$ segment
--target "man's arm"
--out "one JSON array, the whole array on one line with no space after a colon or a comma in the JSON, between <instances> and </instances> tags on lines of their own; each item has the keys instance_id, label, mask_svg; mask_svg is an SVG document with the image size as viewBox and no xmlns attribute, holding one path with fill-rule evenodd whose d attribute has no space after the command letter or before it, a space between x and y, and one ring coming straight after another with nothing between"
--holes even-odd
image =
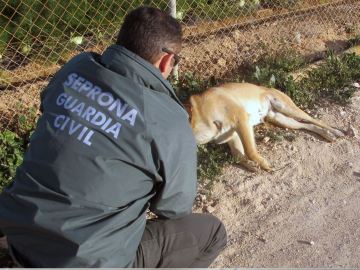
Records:
<instances>
[{"instance_id":1,"label":"man's arm","mask_svg":"<svg viewBox=\"0 0 360 270\"><path fill-rule=\"evenodd\" d=\"M156 148L154 152L158 154L157 163L159 181L156 187L156 196L151 200L150 210L160 217L171 218L179 218L191 213L194 200L196 195L197 181L197 167L196 144L189 126L185 122L186 126L178 126L178 132L171 138L162 137L155 141L154 146Z\"/></svg>"},{"instance_id":2,"label":"man's arm","mask_svg":"<svg viewBox=\"0 0 360 270\"><path fill-rule=\"evenodd\" d=\"M157 190L155 197L151 201L150 206L150 210L154 213L160 217L173 219L182 217L191 213L193 204L196 194L196 177L190 175L190 170L194 170L188 167L185 163L181 163L183 164L178 164L178 168L172 172L172 174L168 175L164 181L158 185Z\"/></svg>"}]
</instances>

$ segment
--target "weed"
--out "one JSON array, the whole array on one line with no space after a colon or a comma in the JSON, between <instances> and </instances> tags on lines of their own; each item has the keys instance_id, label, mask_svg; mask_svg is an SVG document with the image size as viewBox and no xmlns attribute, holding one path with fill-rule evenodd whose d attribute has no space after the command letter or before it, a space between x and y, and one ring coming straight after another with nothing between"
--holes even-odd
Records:
<instances>
[{"instance_id":1,"label":"weed","mask_svg":"<svg viewBox=\"0 0 360 270\"><path fill-rule=\"evenodd\" d=\"M236 161L229 151L226 145L206 144L208 145L198 145L198 177L200 181L207 189L211 190L215 180L221 173L224 166L230 164L234 163Z\"/></svg>"},{"instance_id":2,"label":"weed","mask_svg":"<svg viewBox=\"0 0 360 270\"><path fill-rule=\"evenodd\" d=\"M0 132L0 191L11 183L12 179L15 174L16 168L22 163L24 151L25 151L24 140L15 133L8 130Z\"/></svg>"},{"instance_id":3,"label":"weed","mask_svg":"<svg viewBox=\"0 0 360 270\"><path fill-rule=\"evenodd\" d=\"M257 141L262 141L266 138L268 138L271 143L275 143L284 141L285 140L291 142L295 140L296 136L293 132L293 131L290 132L282 128L271 126L271 128L265 128L264 130L263 126L258 126L254 128L256 133L255 137Z\"/></svg>"},{"instance_id":4,"label":"weed","mask_svg":"<svg viewBox=\"0 0 360 270\"><path fill-rule=\"evenodd\" d=\"M357 35L355 36L349 40L349 47L351 47L356 46L360 44L360 35Z\"/></svg>"},{"instance_id":5,"label":"weed","mask_svg":"<svg viewBox=\"0 0 360 270\"><path fill-rule=\"evenodd\" d=\"M182 102L186 102L191 95L198 94L202 92L208 88L216 85L221 81L219 80L218 80L213 77L206 81L202 80L192 73L188 72L187 72L182 76L180 77L178 81L174 84L175 91L176 91L179 97L179 98Z\"/></svg>"},{"instance_id":6,"label":"weed","mask_svg":"<svg viewBox=\"0 0 360 270\"><path fill-rule=\"evenodd\" d=\"M26 149L29 142L30 137L34 129L37 116L37 110L33 107L26 110L20 105L23 110L23 114L18 114L15 120L14 126L12 126L13 131L6 129L0 132L0 191L11 183L16 171L16 169L22 162L24 153Z\"/></svg>"},{"instance_id":7,"label":"weed","mask_svg":"<svg viewBox=\"0 0 360 270\"><path fill-rule=\"evenodd\" d=\"M333 52L328 52L327 57L325 62L315 69L309 70L304 78L296 82L290 73L303 66L305 62L298 57L287 53L270 57L266 57L260 62L256 63L255 67L249 67L249 71L245 76L245 80L251 82L279 89L291 97L294 102L301 108L311 107L322 98L341 103L346 103L351 97L355 89L350 83L360 78L360 57L354 54L345 54L337 57Z\"/></svg>"},{"instance_id":8,"label":"weed","mask_svg":"<svg viewBox=\"0 0 360 270\"><path fill-rule=\"evenodd\" d=\"M332 52L329 52L326 62L319 66L319 67L308 72L307 76L299 82L299 89L305 89L315 96L315 102L322 98L328 99L332 101L344 104L349 101L356 89L350 84L355 80L360 79L360 57L353 54L346 54L339 56L334 55Z\"/></svg>"}]
</instances>

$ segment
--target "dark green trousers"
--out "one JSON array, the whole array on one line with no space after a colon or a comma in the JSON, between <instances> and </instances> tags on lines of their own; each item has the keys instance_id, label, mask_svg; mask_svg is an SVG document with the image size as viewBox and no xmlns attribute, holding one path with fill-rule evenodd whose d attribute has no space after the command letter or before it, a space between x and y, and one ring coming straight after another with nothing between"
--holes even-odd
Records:
<instances>
[{"instance_id":1,"label":"dark green trousers","mask_svg":"<svg viewBox=\"0 0 360 270\"><path fill-rule=\"evenodd\" d=\"M222 249L226 246L227 238L225 229L222 223L216 217L205 214L192 214L183 218L174 220L164 220L162 219L148 220L142 240L138 249L133 267L140 268L153 268L157 267L168 268L203 268L208 267L219 254ZM10 262L10 258L6 259Z\"/></svg>"},{"instance_id":2,"label":"dark green trousers","mask_svg":"<svg viewBox=\"0 0 360 270\"><path fill-rule=\"evenodd\" d=\"M183 218L174 220L164 220L162 219L148 220L143 237L141 241L133 267L140 268L153 268L157 267L164 268L204 268L208 267L224 248L227 241L226 231L223 224L215 216L204 214L192 214Z\"/></svg>"}]
</instances>

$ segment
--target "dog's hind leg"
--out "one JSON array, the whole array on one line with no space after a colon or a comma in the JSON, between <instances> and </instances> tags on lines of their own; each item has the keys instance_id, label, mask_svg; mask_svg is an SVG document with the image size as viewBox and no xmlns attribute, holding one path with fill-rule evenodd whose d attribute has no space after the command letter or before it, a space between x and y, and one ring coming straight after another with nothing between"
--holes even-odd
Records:
<instances>
[{"instance_id":1,"label":"dog's hind leg","mask_svg":"<svg viewBox=\"0 0 360 270\"><path fill-rule=\"evenodd\" d=\"M310 123L322 129L317 129L313 128L314 130L318 130L319 132L313 131L322 136L329 141L333 141L337 137L343 137L344 133L341 131L326 124L319 120L313 118L309 115L296 106L290 98L283 93L277 91L278 98L273 96L270 100L272 107L277 111L302 123L306 122L303 124ZM329 131L327 132L324 131L320 132L320 130L325 130Z\"/></svg>"},{"instance_id":2,"label":"dog's hind leg","mask_svg":"<svg viewBox=\"0 0 360 270\"><path fill-rule=\"evenodd\" d=\"M236 131L234 132L230 139L226 142L230 148L232 155L236 157L241 165L245 167L247 169L254 172L258 171L259 166L256 162L251 160L246 157L244 150L243 145L239 136Z\"/></svg>"},{"instance_id":3,"label":"dog's hind leg","mask_svg":"<svg viewBox=\"0 0 360 270\"><path fill-rule=\"evenodd\" d=\"M310 123L303 123L298 121L283 114L278 112L270 111L266 117L265 120L274 124L278 126L293 129L303 129L311 131L323 137L329 141L334 141L336 138L335 134L331 132L327 129Z\"/></svg>"}]
</instances>

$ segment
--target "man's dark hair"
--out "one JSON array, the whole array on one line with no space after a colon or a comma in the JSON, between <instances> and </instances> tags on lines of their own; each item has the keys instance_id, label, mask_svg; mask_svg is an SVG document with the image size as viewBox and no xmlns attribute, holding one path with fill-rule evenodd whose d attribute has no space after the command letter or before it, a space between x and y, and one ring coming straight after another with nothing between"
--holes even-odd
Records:
<instances>
[{"instance_id":1,"label":"man's dark hair","mask_svg":"<svg viewBox=\"0 0 360 270\"><path fill-rule=\"evenodd\" d=\"M141 7L132 11L126 16L117 38L116 44L123 46L151 63L156 62L159 58L163 48L167 48L177 53L181 51L182 33L181 24L167 13L156 8L148 7Z\"/></svg>"}]
</instances>

